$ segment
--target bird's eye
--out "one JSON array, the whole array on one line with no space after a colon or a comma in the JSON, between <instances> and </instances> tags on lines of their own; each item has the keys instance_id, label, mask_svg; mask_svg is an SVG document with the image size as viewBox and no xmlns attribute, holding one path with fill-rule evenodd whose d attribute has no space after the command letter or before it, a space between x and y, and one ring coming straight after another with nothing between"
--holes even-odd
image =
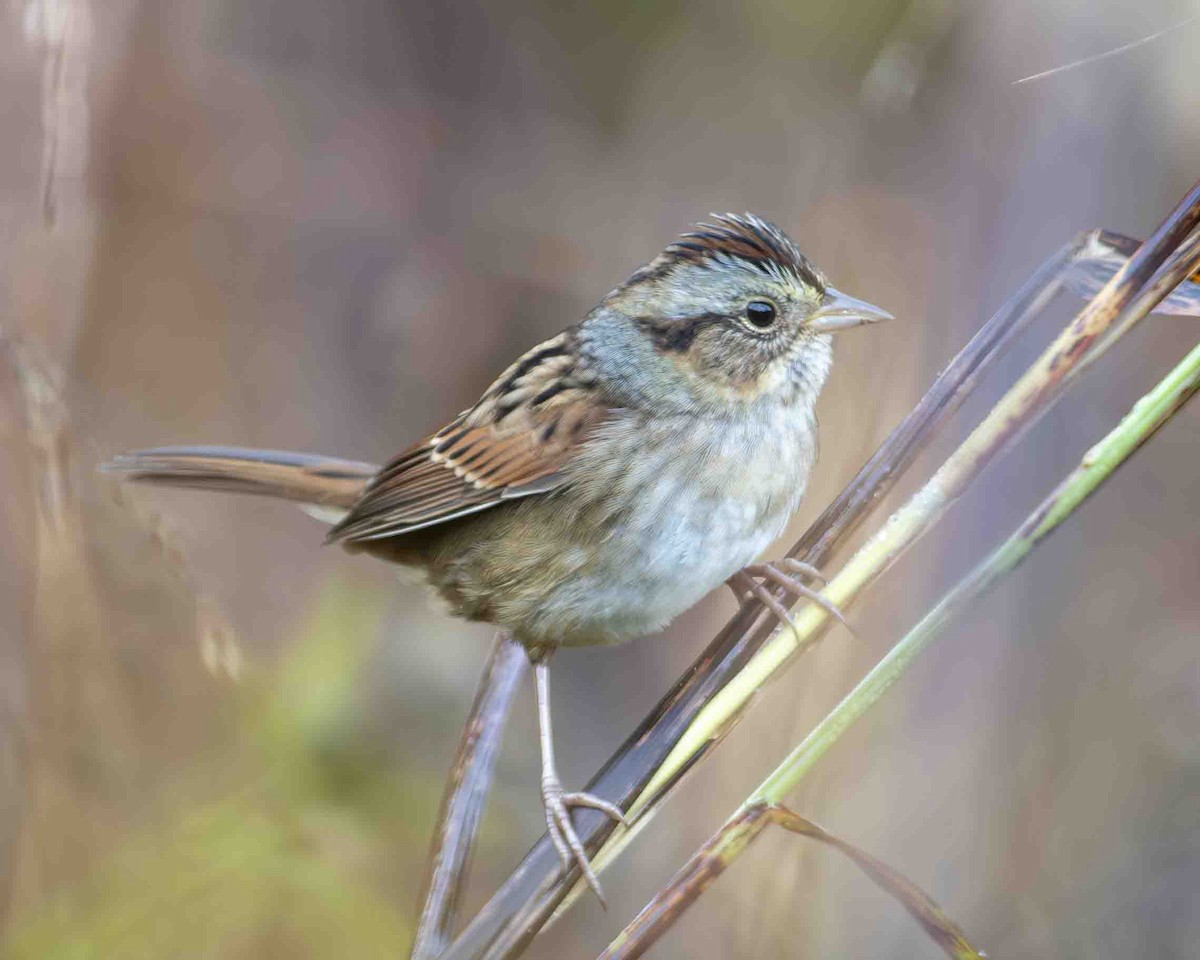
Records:
<instances>
[{"instance_id":1,"label":"bird's eye","mask_svg":"<svg viewBox=\"0 0 1200 960\"><path fill-rule=\"evenodd\" d=\"M760 300L755 300L748 303L746 309L746 319L753 327L764 330L771 327L777 319L777 311L775 305L768 301Z\"/></svg>"}]
</instances>

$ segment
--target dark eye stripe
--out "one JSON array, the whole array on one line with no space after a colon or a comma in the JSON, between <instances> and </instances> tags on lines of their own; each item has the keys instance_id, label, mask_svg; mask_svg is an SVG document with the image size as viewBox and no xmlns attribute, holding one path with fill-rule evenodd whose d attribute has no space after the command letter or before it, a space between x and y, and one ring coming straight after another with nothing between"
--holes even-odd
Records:
<instances>
[{"instance_id":1,"label":"dark eye stripe","mask_svg":"<svg viewBox=\"0 0 1200 960\"><path fill-rule=\"evenodd\" d=\"M715 323L727 322L728 318L720 314L710 313L691 317L677 318L636 317L634 321L647 335L657 350L664 353L684 353L689 349L702 328Z\"/></svg>"}]
</instances>

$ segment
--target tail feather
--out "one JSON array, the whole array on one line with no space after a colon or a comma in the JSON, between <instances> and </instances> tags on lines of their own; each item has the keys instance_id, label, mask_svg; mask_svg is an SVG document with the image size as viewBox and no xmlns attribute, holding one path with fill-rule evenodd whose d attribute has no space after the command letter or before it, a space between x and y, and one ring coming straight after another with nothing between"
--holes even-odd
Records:
<instances>
[{"instance_id":1,"label":"tail feather","mask_svg":"<svg viewBox=\"0 0 1200 960\"><path fill-rule=\"evenodd\" d=\"M297 501L320 519L328 519L353 506L369 481L380 469L377 465L322 456L279 451L232 447L206 446L189 447L175 446L156 448L120 455L102 466L105 471L124 475L126 479L162 485L262 495Z\"/></svg>"}]
</instances>

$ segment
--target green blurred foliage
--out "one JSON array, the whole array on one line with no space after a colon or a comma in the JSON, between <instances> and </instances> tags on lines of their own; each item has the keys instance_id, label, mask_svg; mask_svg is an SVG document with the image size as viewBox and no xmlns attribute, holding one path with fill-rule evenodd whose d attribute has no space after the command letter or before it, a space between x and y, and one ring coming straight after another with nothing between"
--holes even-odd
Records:
<instances>
[{"instance_id":1,"label":"green blurred foliage","mask_svg":"<svg viewBox=\"0 0 1200 960\"><path fill-rule=\"evenodd\" d=\"M179 804L158 823L125 839L92 878L56 895L32 916L17 918L5 945L5 955L20 960L113 958L305 956L395 957L398 944L410 940L410 904L397 905L391 892L376 882L381 862L390 859L398 844L409 856L425 839L404 830L421 802L430 792L399 783L396 771L365 747L355 694L363 667L378 639L386 599L378 592L336 583L318 600L295 647L274 670L247 680L239 692L241 756L221 760L240 769L242 782L228 790L229 771L218 777L225 795L214 798L203 760L180 772L169 791Z\"/></svg>"}]
</instances>

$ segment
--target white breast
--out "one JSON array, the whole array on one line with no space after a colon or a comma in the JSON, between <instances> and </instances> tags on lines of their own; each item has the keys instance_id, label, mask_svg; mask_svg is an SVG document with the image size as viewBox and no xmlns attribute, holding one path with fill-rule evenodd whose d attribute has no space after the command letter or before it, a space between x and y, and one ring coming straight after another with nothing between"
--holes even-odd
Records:
<instances>
[{"instance_id":1,"label":"white breast","mask_svg":"<svg viewBox=\"0 0 1200 960\"><path fill-rule=\"evenodd\" d=\"M812 416L794 408L778 407L770 415L691 422L685 427L670 423L617 423L580 468L584 477L579 493L597 508L611 511L602 559L553 602L567 602L580 629L562 639L567 645L598 642L597 632L586 628L588 621L614 641L658 630L740 569L758 558L781 533L803 494L815 456Z\"/></svg>"}]
</instances>

